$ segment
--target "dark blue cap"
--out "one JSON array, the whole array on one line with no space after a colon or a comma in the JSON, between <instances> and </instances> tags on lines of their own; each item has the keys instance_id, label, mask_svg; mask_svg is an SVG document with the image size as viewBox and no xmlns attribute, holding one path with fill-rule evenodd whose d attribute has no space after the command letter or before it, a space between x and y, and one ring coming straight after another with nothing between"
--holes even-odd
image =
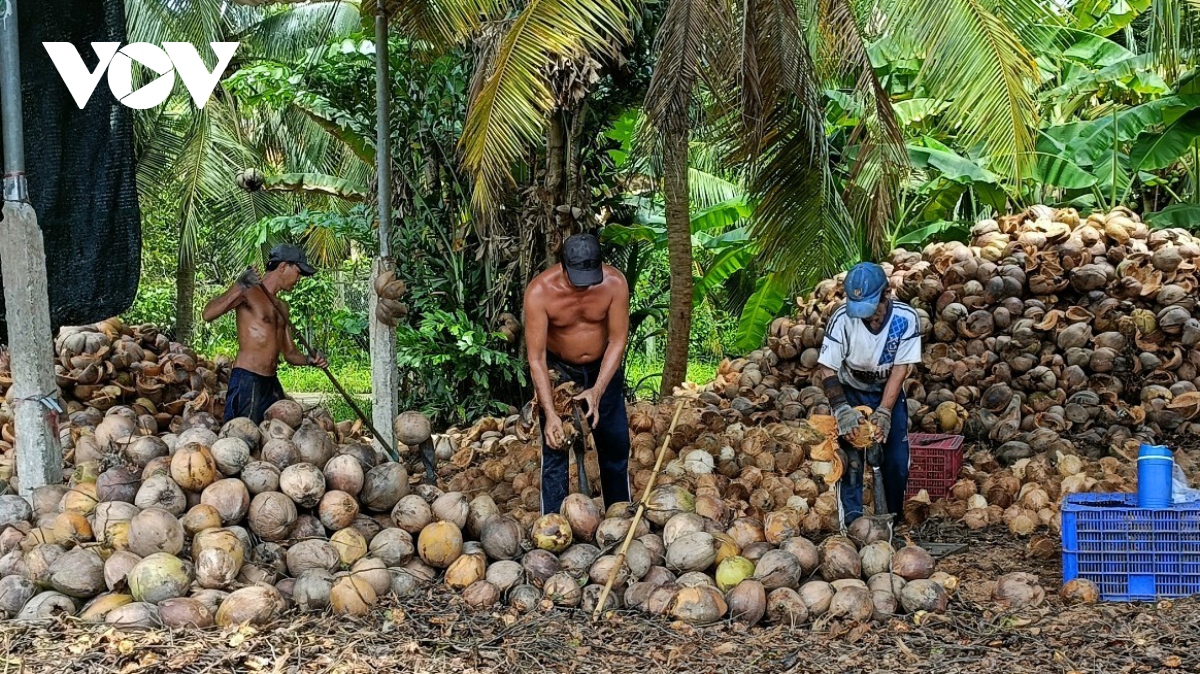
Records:
<instances>
[{"instance_id":1,"label":"dark blue cap","mask_svg":"<svg viewBox=\"0 0 1200 674\"><path fill-rule=\"evenodd\" d=\"M584 288L600 284L603 280L603 273L600 244L597 238L590 234L577 234L567 238L562 247L562 263L571 284L579 288Z\"/></svg>"},{"instance_id":2,"label":"dark blue cap","mask_svg":"<svg viewBox=\"0 0 1200 674\"><path fill-rule=\"evenodd\" d=\"M847 297L847 313L851 318L864 319L870 316L875 312L882 295L888 284L886 274L880 265L869 262L862 262L851 268L846 277L844 286Z\"/></svg>"}]
</instances>

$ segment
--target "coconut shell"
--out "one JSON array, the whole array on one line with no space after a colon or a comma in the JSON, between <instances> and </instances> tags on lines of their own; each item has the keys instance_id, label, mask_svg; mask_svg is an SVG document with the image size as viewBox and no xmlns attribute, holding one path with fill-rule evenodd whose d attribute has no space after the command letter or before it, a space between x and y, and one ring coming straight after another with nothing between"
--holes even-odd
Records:
<instances>
[{"instance_id":1,"label":"coconut shell","mask_svg":"<svg viewBox=\"0 0 1200 674\"><path fill-rule=\"evenodd\" d=\"M374 512L387 512L392 510L399 501L409 493L408 475L403 465L393 462L388 462L370 469L365 476L363 488L359 494L359 501L364 509Z\"/></svg>"},{"instance_id":2,"label":"coconut shell","mask_svg":"<svg viewBox=\"0 0 1200 674\"><path fill-rule=\"evenodd\" d=\"M567 495L563 502L560 511L567 520L573 533L573 540L587 542L593 542L602 519L602 514L594 502L581 494L576 493Z\"/></svg>"},{"instance_id":3,"label":"coconut shell","mask_svg":"<svg viewBox=\"0 0 1200 674\"><path fill-rule=\"evenodd\" d=\"M350 566L365 556L368 551L368 545L364 536L353 528L348 528L337 531L330 537L330 542L337 551L341 565Z\"/></svg>"},{"instance_id":4,"label":"coconut shell","mask_svg":"<svg viewBox=\"0 0 1200 674\"><path fill-rule=\"evenodd\" d=\"M490 559L497 560L507 560L516 559L522 552L522 530L519 524L510 517L495 517L484 523L481 539L482 546Z\"/></svg>"},{"instance_id":5,"label":"coconut shell","mask_svg":"<svg viewBox=\"0 0 1200 674\"><path fill-rule=\"evenodd\" d=\"M6 618L15 617L35 594L38 590L32 581L20 576L13 575L0 578L0 613Z\"/></svg>"},{"instance_id":6,"label":"coconut shell","mask_svg":"<svg viewBox=\"0 0 1200 674\"><path fill-rule=\"evenodd\" d=\"M558 573L546 579L543 588L544 597L557 606L572 608L578 606L582 599L582 588L570 574Z\"/></svg>"},{"instance_id":7,"label":"coconut shell","mask_svg":"<svg viewBox=\"0 0 1200 674\"><path fill-rule=\"evenodd\" d=\"M185 597L166 600L159 605L159 614L164 627L175 629L186 628L206 628L215 625L215 616L208 606L194 598Z\"/></svg>"},{"instance_id":8,"label":"coconut shell","mask_svg":"<svg viewBox=\"0 0 1200 674\"><path fill-rule=\"evenodd\" d=\"M1065 583L1060 590L1060 597L1066 605L1094 604L1100 600L1100 592L1098 586L1090 580L1083 578L1075 578Z\"/></svg>"},{"instance_id":9,"label":"coconut shell","mask_svg":"<svg viewBox=\"0 0 1200 674\"><path fill-rule=\"evenodd\" d=\"M945 613L948 603L948 596L941 584L929 579L916 579L906 583L899 593L900 603L906 612L911 613L922 611L937 613Z\"/></svg>"},{"instance_id":10,"label":"coconut shell","mask_svg":"<svg viewBox=\"0 0 1200 674\"><path fill-rule=\"evenodd\" d=\"M131 594L137 602L146 602L157 604L167 599L186 595L191 583L191 579L188 569L179 558L172 554L161 552L149 555L137 563L128 573L128 583Z\"/></svg>"},{"instance_id":11,"label":"coconut shell","mask_svg":"<svg viewBox=\"0 0 1200 674\"><path fill-rule=\"evenodd\" d=\"M150 629L162 626L157 605L146 602L133 602L118 607L110 611L105 617L104 622L113 627L120 629Z\"/></svg>"},{"instance_id":12,"label":"coconut shell","mask_svg":"<svg viewBox=\"0 0 1200 674\"><path fill-rule=\"evenodd\" d=\"M98 596L87 603L79 613L79 621L86 623L103 623L107 615L114 610L123 606L130 604L133 600L131 596L127 594L106 593Z\"/></svg>"},{"instance_id":13,"label":"coconut shell","mask_svg":"<svg viewBox=\"0 0 1200 674\"><path fill-rule=\"evenodd\" d=\"M226 526L237 524L247 517L252 502L250 493L243 481L235 478L217 480L203 490L200 499L201 503L211 506L219 513L221 525Z\"/></svg>"},{"instance_id":14,"label":"coconut shell","mask_svg":"<svg viewBox=\"0 0 1200 674\"><path fill-rule=\"evenodd\" d=\"M831 537L825 540L820 548L820 570L822 578L829 582L847 578L859 578L861 574L861 564L857 550L852 542L846 538L836 537Z\"/></svg>"},{"instance_id":15,"label":"coconut shell","mask_svg":"<svg viewBox=\"0 0 1200 674\"><path fill-rule=\"evenodd\" d=\"M910 582L914 580L929 578L934 571L935 561L927 551L915 545L906 545L895 552L892 558L892 572Z\"/></svg>"},{"instance_id":16,"label":"coconut shell","mask_svg":"<svg viewBox=\"0 0 1200 674\"><path fill-rule=\"evenodd\" d=\"M165 510L158 508L148 508L137 514L130 522L129 537L129 547L131 551L143 557L160 552L175 555L182 551L184 543L184 530L176 516Z\"/></svg>"},{"instance_id":17,"label":"coconut shell","mask_svg":"<svg viewBox=\"0 0 1200 674\"><path fill-rule=\"evenodd\" d=\"M769 622L793 627L806 623L809 617L807 608L796 590L788 587L782 587L770 592L766 598L767 606L766 616Z\"/></svg>"},{"instance_id":18,"label":"coconut shell","mask_svg":"<svg viewBox=\"0 0 1200 674\"><path fill-rule=\"evenodd\" d=\"M695 625L707 625L721 619L728 612L728 606L719 590L710 586L701 587L683 587L675 596L668 613L674 618Z\"/></svg>"},{"instance_id":19,"label":"coconut shell","mask_svg":"<svg viewBox=\"0 0 1200 674\"><path fill-rule=\"evenodd\" d=\"M527 613L537 608L541 601L543 596L542 590L534 586L526 584L515 587L509 594L509 602L512 607L520 613Z\"/></svg>"},{"instance_id":20,"label":"coconut shell","mask_svg":"<svg viewBox=\"0 0 1200 674\"><path fill-rule=\"evenodd\" d=\"M463 598L468 607L475 610L485 609L493 606L499 603L501 596L501 590L494 584L486 580L478 580L463 591Z\"/></svg>"},{"instance_id":21,"label":"coconut shell","mask_svg":"<svg viewBox=\"0 0 1200 674\"><path fill-rule=\"evenodd\" d=\"M537 548L556 554L563 552L573 542L573 534L570 524L565 516L557 513L549 513L539 518L534 524L530 532L530 538Z\"/></svg>"},{"instance_id":22,"label":"coconut shell","mask_svg":"<svg viewBox=\"0 0 1200 674\"><path fill-rule=\"evenodd\" d=\"M1045 592L1038 582L1038 577L1024 572L1017 572L1007 574L998 578L991 598L998 603L1013 609L1017 609L1040 606L1045 601Z\"/></svg>"},{"instance_id":23,"label":"coconut shell","mask_svg":"<svg viewBox=\"0 0 1200 674\"><path fill-rule=\"evenodd\" d=\"M257 495L253 498L249 509L248 520L251 530L258 536L264 540L275 542L287 539L298 516L295 503L285 495L279 492L265 492Z\"/></svg>"},{"instance_id":24,"label":"coconut shell","mask_svg":"<svg viewBox=\"0 0 1200 674\"><path fill-rule=\"evenodd\" d=\"M383 530L372 539L369 548L369 554L383 561L387 567L399 567L412 558L415 548L411 534L399 528L388 528Z\"/></svg>"},{"instance_id":25,"label":"coconut shell","mask_svg":"<svg viewBox=\"0 0 1200 674\"><path fill-rule=\"evenodd\" d=\"M732 620L744 623L748 626L752 627L760 622L766 613L767 603L767 594L762 584L754 579L746 579L730 590L726 596L729 615Z\"/></svg>"},{"instance_id":26,"label":"coconut shell","mask_svg":"<svg viewBox=\"0 0 1200 674\"><path fill-rule=\"evenodd\" d=\"M463 546L463 539L460 529L452 522L442 521L433 523L425 527L420 533L417 547L419 555L424 562L436 568L446 569L462 554Z\"/></svg>"},{"instance_id":27,"label":"coconut shell","mask_svg":"<svg viewBox=\"0 0 1200 674\"><path fill-rule=\"evenodd\" d=\"M823 615L828 611L833 598L836 592L832 585L824 581L814 580L803 584L798 592L810 615L816 617Z\"/></svg>"},{"instance_id":28,"label":"coconut shell","mask_svg":"<svg viewBox=\"0 0 1200 674\"><path fill-rule=\"evenodd\" d=\"M309 569L300 575L293 586L292 594L293 600L302 611L311 611L324 610L330 606L330 596L335 579L329 571L322 569ZM391 581L391 574L389 574L389 589Z\"/></svg>"},{"instance_id":29,"label":"coconut shell","mask_svg":"<svg viewBox=\"0 0 1200 674\"><path fill-rule=\"evenodd\" d=\"M275 588L267 585L256 585L235 590L223 601L215 616L215 623L222 628L236 627L245 624L256 626L263 626L271 623L284 608L284 600Z\"/></svg>"},{"instance_id":30,"label":"coconut shell","mask_svg":"<svg viewBox=\"0 0 1200 674\"><path fill-rule=\"evenodd\" d=\"M241 479L252 496L256 496L263 493L278 491L281 471L276 465L265 461L252 461L242 470Z\"/></svg>"}]
</instances>

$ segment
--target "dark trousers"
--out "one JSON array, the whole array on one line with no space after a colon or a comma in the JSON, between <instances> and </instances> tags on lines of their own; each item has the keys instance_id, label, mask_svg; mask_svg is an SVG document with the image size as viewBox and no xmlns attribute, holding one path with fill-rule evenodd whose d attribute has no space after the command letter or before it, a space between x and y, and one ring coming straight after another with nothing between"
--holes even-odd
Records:
<instances>
[{"instance_id":1,"label":"dark trousers","mask_svg":"<svg viewBox=\"0 0 1200 674\"><path fill-rule=\"evenodd\" d=\"M265 376L240 368L234 368L231 373L225 400L224 422L239 417L248 417L256 424L260 424L267 409L274 403L286 397L277 376Z\"/></svg>"},{"instance_id":2,"label":"dark trousers","mask_svg":"<svg viewBox=\"0 0 1200 674\"><path fill-rule=\"evenodd\" d=\"M628 470L630 444L627 415L624 397L624 371L622 367L614 376L600 398L599 421L591 429L597 452L602 490L606 507L619 502L631 500ZM570 447L551 448L546 445L543 431L541 487L542 514L557 513L569 492L569 471ZM599 374L601 362L584 365L569 364L553 354L547 353L547 367L560 373L562 382L569 381L577 383L585 390L594 384Z\"/></svg>"},{"instance_id":3,"label":"dark trousers","mask_svg":"<svg viewBox=\"0 0 1200 674\"><path fill-rule=\"evenodd\" d=\"M882 446L883 452L881 469L888 513L901 514L909 475L908 409L905 396L902 391L892 409L892 419L890 431ZM863 514L863 474L866 469L865 452L841 440L841 446L849 459L840 482L841 500L847 526ZM856 407L862 405L875 409L881 402L882 392L864 392L846 386L844 390L849 404Z\"/></svg>"}]
</instances>

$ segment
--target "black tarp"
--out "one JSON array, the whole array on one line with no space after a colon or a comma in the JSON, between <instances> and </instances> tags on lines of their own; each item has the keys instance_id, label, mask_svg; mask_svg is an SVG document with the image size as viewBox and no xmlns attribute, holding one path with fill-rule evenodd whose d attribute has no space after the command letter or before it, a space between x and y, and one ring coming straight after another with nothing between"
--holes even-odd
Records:
<instances>
[{"instance_id":1,"label":"black tarp","mask_svg":"<svg viewBox=\"0 0 1200 674\"><path fill-rule=\"evenodd\" d=\"M97 64L90 42L126 42L125 14L122 0L20 0L18 7L26 167L31 200L44 236L52 327L95 322L119 314L133 303L139 279L141 235L135 180L132 111L116 102L103 78L82 111L76 105L43 46L42 42L68 42L76 46L90 69ZM7 341L7 324L0 320L0 340Z\"/></svg>"}]
</instances>

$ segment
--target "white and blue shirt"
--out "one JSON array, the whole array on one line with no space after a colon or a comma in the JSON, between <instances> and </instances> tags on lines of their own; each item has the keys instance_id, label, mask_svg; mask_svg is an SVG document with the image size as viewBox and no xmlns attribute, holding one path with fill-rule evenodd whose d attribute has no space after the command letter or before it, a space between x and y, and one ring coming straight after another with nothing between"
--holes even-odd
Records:
<instances>
[{"instance_id":1,"label":"white and blue shirt","mask_svg":"<svg viewBox=\"0 0 1200 674\"><path fill-rule=\"evenodd\" d=\"M921 363L921 345L919 316L909 305L893 299L888 314L878 334L869 329L865 320L850 318L844 304L835 311L827 325L818 363L836 371L842 384L863 391L881 391L890 375L893 366Z\"/></svg>"}]
</instances>

